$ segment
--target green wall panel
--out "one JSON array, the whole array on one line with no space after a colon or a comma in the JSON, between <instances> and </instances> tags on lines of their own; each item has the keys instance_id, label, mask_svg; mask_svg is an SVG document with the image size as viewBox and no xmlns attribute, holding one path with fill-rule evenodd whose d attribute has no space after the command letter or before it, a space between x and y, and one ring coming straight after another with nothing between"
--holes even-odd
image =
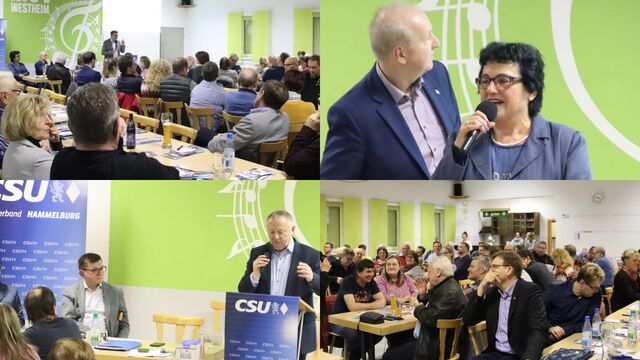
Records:
<instances>
[{"instance_id":1,"label":"green wall panel","mask_svg":"<svg viewBox=\"0 0 640 360\"><path fill-rule=\"evenodd\" d=\"M444 214L444 226L443 243L455 242L456 220L456 206L445 206L443 216Z\"/></svg>"},{"instance_id":2,"label":"green wall panel","mask_svg":"<svg viewBox=\"0 0 640 360\"><path fill-rule=\"evenodd\" d=\"M243 54L243 34L244 30L243 23L243 12L234 12L228 13L227 24L227 53Z\"/></svg>"},{"instance_id":3,"label":"green wall panel","mask_svg":"<svg viewBox=\"0 0 640 360\"><path fill-rule=\"evenodd\" d=\"M415 211L414 213L415 205L412 203L400 203L400 233L399 246L408 241L413 249L415 247L414 243L415 225Z\"/></svg>"},{"instance_id":4,"label":"green wall panel","mask_svg":"<svg viewBox=\"0 0 640 360\"><path fill-rule=\"evenodd\" d=\"M271 14L269 10L257 11L252 13L252 25L253 29L252 48L252 62L258 64L260 57L268 57L271 50Z\"/></svg>"},{"instance_id":5,"label":"green wall panel","mask_svg":"<svg viewBox=\"0 0 640 360\"><path fill-rule=\"evenodd\" d=\"M386 200L371 199L368 201L369 243L371 248L376 248L381 244L387 244L387 229L388 225L387 220L388 215L387 212L388 204Z\"/></svg>"},{"instance_id":6,"label":"green wall panel","mask_svg":"<svg viewBox=\"0 0 640 360\"><path fill-rule=\"evenodd\" d=\"M319 243L322 245L327 242L327 214L326 197L324 196L320 196L320 226L319 233L320 239Z\"/></svg>"},{"instance_id":7,"label":"green wall panel","mask_svg":"<svg viewBox=\"0 0 640 360\"><path fill-rule=\"evenodd\" d=\"M343 198L343 221L344 229L343 233L344 239L344 243L351 245L352 248L363 242L362 235L362 200L359 198Z\"/></svg>"},{"instance_id":8,"label":"green wall panel","mask_svg":"<svg viewBox=\"0 0 640 360\"><path fill-rule=\"evenodd\" d=\"M294 10L294 22L293 45L293 51L292 55L297 53L298 51L303 50L310 55L313 51L313 10L310 8L299 8Z\"/></svg>"},{"instance_id":9,"label":"green wall panel","mask_svg":"<svg viewBox=\"0 0 640 360\"><path fill-rule=\"evenodd\" d=\"M435 208L433 204L423 203L420 207L420 220L421 244L428 250L432 248L432 244L435 239L434 214L434 210Z\"/></svg>"}]
</instances>

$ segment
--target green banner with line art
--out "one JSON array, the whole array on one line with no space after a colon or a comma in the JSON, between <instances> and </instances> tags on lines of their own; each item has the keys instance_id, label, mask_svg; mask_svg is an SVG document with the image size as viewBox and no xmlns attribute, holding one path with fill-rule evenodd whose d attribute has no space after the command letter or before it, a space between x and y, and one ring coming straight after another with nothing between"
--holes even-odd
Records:
<instances>
[{"instance_id":1,"label":"green banner with line art","mask_svg":"<svg viewBox=\"0 0 640 360\"><path fill-rule=\"evenodd\" d=\"M635 71L640 53L640 44L637 40L640 28L637 16L640 12L640 1L624 0L603 1L594 0L408 0L425 11L441 44L434 52L434 58L444 63L448 69L461 113L470 114L479 102L479 96L473 82L478 73L479 67L477 59L480 49L490 41L523 42L531 44L539 49L545 62L545 80L544 99L541 114L548 120L566 125L580 132L585 137L590 158L593 180L640 179L640 132L636 131L638 124L635 114L635 105L640 95L637 85L640 81L640 72ZM321 135L325 140L327 131L326 114L331 105L366 75L372 68L375 60L371 50L368 29L377 8L393 0L321 0L322 16L321 38L323 50L322 124Z\"/></svg>"},{"instance_id":2,"label":"green banner with line art","mask_svg":"<svg viewBox=\"0 0 640 360\"><path fill-rule=\"evenodd\" d=\"M66 54L69 60L68 66L75 64L75 55L88 51L93 51L99 56L101 51L102 43L102 0L84 1L62 0L4 0L4 17L7 21L7 41L6 45L7 63L9 62L8 55L10 51L19 50L21 54L21 62L28 64L37 62L39 51L47 51L51 60L56 53Z\"/></svg>"},{"instance_id":3,"label":"green banner with line art","mask_svg":"<svg viewBox=\"0 0 640 360\"><path fill-rule=\"evenodd\" d=\"M109 245L109 281L119 285L192 290L219 291L237 291L237 284L244 273L251 248L269 242L265 221L269 213L275 210L286 210L293 215L297 228L294 236L299 242L320 249L320 212L319 181L234 181L173 182L159 181L113 181L111 187L111 197Z\"/></svg>"}]
</instances>

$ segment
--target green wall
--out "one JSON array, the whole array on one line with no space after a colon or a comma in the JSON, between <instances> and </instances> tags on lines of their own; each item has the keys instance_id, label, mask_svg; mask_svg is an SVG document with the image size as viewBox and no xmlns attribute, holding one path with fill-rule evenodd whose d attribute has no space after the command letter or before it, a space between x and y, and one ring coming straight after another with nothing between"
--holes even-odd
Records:
<instances>
[{"instance_id":1,"label":"green wall","mask_svg":"<svg viewBox=\"0 0 640 360\"><path fill-rule=\"evenodd\" d=\"M412 246L410 247L414 248L415 221L415 217L414 213L415 205L412 203L407 203L405 202L400 204L400 237L398 240L398 245L401 245L408 241Z\"/></svg>"},{"instance_id":2,"label":"green wall","mask_svg":"<svg viewBox=\"0 0 640 360\"><path fill-rule=\"evenodd\" d=\"M324 196L320 196L320 227L319 232L320 240L319 244L323 245L328 241L327 238L327 216L326 197Z\"/></svg>"},{"instance_id":3,"label":"green wall","mask_svg":"<svg viewBox=\"0 0 640 360\"><path fill-rule=\"evenodd\" d=\"M280 209L292 209L299 230L311 246L320 249L319 233L320 225L319 182L314 181L222 182L201 182L113 181L111 190L110 251L109 281L121 285L196 290L222 291L235 291L239 280L244 272L250 249L268 241L264 223L269 212Z\"/></svg>"},{"instance_id":4,"label":"green wall","mask_svg":"<svg viewBox=\"0 0 640 360\"><path fill-rule=\"evenodd\" d=\"M377 248L381 244L387 244L388 212L387 214L388 205L386 200L370 199L368 202L368 214L369 236L369 243L371 248Z\"/></svg>"},{"instance_id":5,"label":"green wall","mask_svg":"<svg viewBox=\"0 0 640 360\"><path fill-rule=\"evenodd\" d=\"M253 28L252 36L252 62L258 64L260 57L268 57L271 50L271 14L269 10L257 11L252 13L252 30Z\"/></svg>"},{"instance_id":6,"label":"green wall","mask_svg":"<svg viewBox=\"0 0 640 360\"><path fill-rule=\"evenodd\" d=\"M421 220L421 242L423 246L427 249L431 249L433 241L435 240L435 236L434 213L435 207L433 204L423 203L421 206L420 218Z\"/></svg>"},{"instance_id":7,"label":"green wall","mask_svg":"<svg viewBox=\"0 0 640 360\"><path fill-rule=\"evenodd\" d=\"M445 206L443 214L444 214L444 232L442 240L444 244L455 241L456 221L456 206Z\"/></svg>"},{"instance_id":8,"label":"green wall","mask_svg":"<svg viewBox=\"0 0 640 360\"><path fill-rule=\"evenodd\" d=\"M243 47L243 34L244 30L243 23L243 12L234 12L232 13L228 13L227 18L227 51L229 54L233 53L240 54L244 54Z\"/></svg>"},{"instance_id":9,"label":"green wall","mask_svg":"<svg viewBox=\"0 0 640 360\"><path fill-rule=\"evenodd\" d=\"M477 6L470 12L467 5L471 2L465 0L459 13L452 9L447 11L441 10L445 0L421 2L433 25L434 33L441 41L441 47L435 51L435 59L446 60L461 112L467 113L480 101L471 81L477 74L472 70L483 41L480 31L473 31L472 37L469 30L482 25L482 21L471 24L468 18L487 18L486 41L494 40L527 42L537 47L543 55L546 75L542 115L549 120L570 126L584 134L587 143L594 179L640 179L640 132L636 131L637 123L630 109L637 101L639 94L640 72L635 71L640 53L640 47L636 45L640 27L637 17L640 12L640 1L622 1L583 0L570 2L561 1L487 0L488 10ZM372 68L374 61L369 42L368 25L378 7L391 0L321 0L322 16L321 38L324 55L323 59L322 116L321 137L327 136L326 112L337 99L361 79ZM564 32L558 27L552 28L552 18L557 18L560 25L568 24L569 44L555 47ZM425 4L435 2L440 8L428 10ZM561 5L570 3L572 7L563 13ZM492 13L497 3L497 23ZM608 134L608 127L617 134ZM446 46L446 57L442 54Z\"/></svg>"},{"instance_id":10,"label":"green wall","mask_svg":"<svg viewBox=\"0 0 640 360\"><path fill-rule=\"evenodd\" d=\"M344 243L351 245L352 248L363 242L362 233L362 200L359 198L343 198L343 209L344 213L343 218L344 232L343 230L344 238Z\"/></svg>"},{"instance_id":11,"label":"green wall","mask_svg":"<svg viewBox=\"0 0 640 360\"><path fill-rule=\"evenodd\" d=\"M294 10L294 16L293 20L294 26L292 55L297 54L297 51L302 50L310 54L313 52L313 10L310 8L298 8Z\"/></svg>"}]
</instances>

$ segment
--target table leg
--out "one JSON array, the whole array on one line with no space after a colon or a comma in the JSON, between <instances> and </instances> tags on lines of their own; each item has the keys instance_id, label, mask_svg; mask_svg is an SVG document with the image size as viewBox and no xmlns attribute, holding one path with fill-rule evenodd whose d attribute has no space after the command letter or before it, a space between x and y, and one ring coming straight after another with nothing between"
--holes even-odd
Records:
<instances>
[{"instance_id":1,"label":"table leg","mask_svg":"<svg viewBox=\"0 0 640 360\"><path fill-rule=\"evenodd\" d=\"M370 360L375 360L375 350L374 335L372 334L368 334L369 340L369 356Z\"/></svg>"},{"instance_id":2,"label":"table leg","mask_svg":"<svg viewBox=\"0 0 640 360\"><path fill-rule=\"evenodd\" d=\"M366 343L365 338L366 336L364 332L362 331L360 331L361 347L361 352L362 360L367 360L367 349L365 346Z\"/></svg>"}]
</instances>

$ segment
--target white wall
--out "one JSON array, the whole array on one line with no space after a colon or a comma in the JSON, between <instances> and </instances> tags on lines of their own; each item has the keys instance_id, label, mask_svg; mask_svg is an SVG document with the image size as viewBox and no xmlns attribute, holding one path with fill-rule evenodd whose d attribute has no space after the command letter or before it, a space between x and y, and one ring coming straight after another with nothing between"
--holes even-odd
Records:
<instances>
[{"instance_id":1,"label":"white wall","mask_svg":"<svg viewBox=\"0 0 640 360\"><path fill-rule=\"evenodd\" d=\"M109 38L111 30L118 30L119 34L119 39L125 39L126 51L139 56L145 55L152 59L158 59L159 53L161 19L170 18L169 16L162 16L161 11L168 11L164 5L162 0L103 0L103 39ZM170 9L178 13L180 9L174 6Z\"/></svg>"}]
</instances>

